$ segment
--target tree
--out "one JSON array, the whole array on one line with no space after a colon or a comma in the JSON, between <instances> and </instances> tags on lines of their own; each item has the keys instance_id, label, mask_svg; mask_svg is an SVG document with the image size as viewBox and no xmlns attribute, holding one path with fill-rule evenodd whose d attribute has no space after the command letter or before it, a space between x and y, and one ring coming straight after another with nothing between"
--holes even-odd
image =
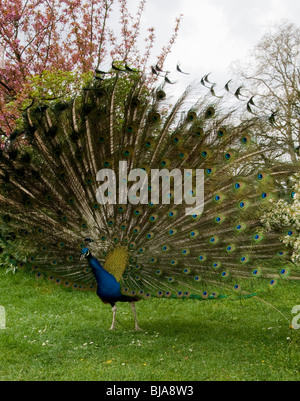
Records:
<instances>
[{"instance_id":1,"label":"tree","mask_svg":"<svg viewBox=\"0 0 300 401\"><path fill-rule=\"evenodd\" d=\"M146 0L139 0L134 18L128 10L128 0L0 0L0 47L4 48L6 53L5 68L0 68L0 134L7 136L14 130L24 99L32 97L38 81L40 88L45 87L44 93L49 96L47 84L52 79L53 83L50 97L62 96L63 88L68 92L77 86L79 87L108 59L133 65L142 71L146 70L155 40L155 33L154 28L149 28L145 43L144 53L140 54L137 43L140 36L141 20L145 8ZM181 15L176 21L173 34L169 41L158 56L157 60L162 67L177 36ZM118 5L120 34L113 31L109 24L114 10ZM42 80L47 75L47 81ZM69 84L65 85L66 80Z\"/></svg>"},{"instance_id":2,"label":"tree","mask_svg":"<svg viewBox=\"0 0 300 401\"><path fill-rule=\"evenodd\" d=\"M266 118L261 120L258 125L257 134L260 140L269 145L270 149L274 149L273 157L283 156L288 157L289 161L296 163L299 157L300 133L300 29L289 21L285 21L279 25L274 26L261 40L255 48L248 65L242 67L238 65L237 70L238 75L243 79L246 84L251 96L255 96L254 103L264 111ZM251 108L255 111L255 105Z\"/></svg>"},{"instance_id":3,"label":"tree","mask_svg":"<svg viewBox=\"0 0 300 401\"><path fill-rule=\"evenodd\" d=\"M292 203L280 198L277 202L269 201L273 204L271 210L263 216L262 221L268 230L272 229L285 228L287 231L286 235L282 238L283 243L291 247L293 250L292 260L296 263L300 263L300 183L300 174L296 174L292 179L294 183L293 189L291 193Z\"/></svg>"}]
</instances>

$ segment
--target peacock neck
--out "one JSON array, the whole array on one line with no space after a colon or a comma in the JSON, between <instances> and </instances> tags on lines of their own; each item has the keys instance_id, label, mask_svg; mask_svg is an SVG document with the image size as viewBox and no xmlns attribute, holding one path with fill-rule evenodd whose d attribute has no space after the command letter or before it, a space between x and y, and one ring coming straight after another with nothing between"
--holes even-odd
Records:
<instances>
[{"instance_id":1,"label":"peacock neck","mask_svg":"<svg viewBox=\"0 0 300 401\"><path fill-rule=\"evenodd\" d=\"M88 261L90 266L92 269L94 275L98 283L102 280L105 273L105 270L97 259L91 255L88 256Z\"/></svg>"}]
</instances>

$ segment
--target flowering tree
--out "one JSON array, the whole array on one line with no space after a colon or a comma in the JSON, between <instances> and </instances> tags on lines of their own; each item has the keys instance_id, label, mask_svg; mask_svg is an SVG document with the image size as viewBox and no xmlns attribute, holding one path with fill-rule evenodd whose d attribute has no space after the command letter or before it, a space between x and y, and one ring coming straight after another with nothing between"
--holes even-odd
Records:
<instances>
[{"instance_id":1,"label":"flowering tree","mask_svg":"<svg viewBox=\"0 0 300 401\"><path fill-rule=\"evenodd\" d=\"M292 260L296 263L300 263L300 174L297 174L294 178L293 176L294 186L293 191L291 195L293 199L293 203L289 203L281 198L279 201L273 203L271 210L265 214L262 221L267 229L286 228L288 229L287 235L282 238L284 244L292 247L293 251ZM271 199L270 202L274 202Z\"/></svg>"},{"instance_id":2,"label":"flowering tree","mask_svg":"<svg viewBox=\"0 0 300 401\"><path fill-rule=\"evenodd\" d=\"M129 13L127 0L0 0L0 47L6 50L5 68L0 64L0 134L7 136L14 130L20 110L20 106L25 98L32 97L33 85L35 91L37 82L49 99L68 93L75 85L81 86L92 74L95 69L99 69L108 59L130 64L142 71L146 69L155 40L155 33L154 28L149 28L145 43L144 53L140 54L137 43L140 36L141 20L145 7L146 0L139 0L136 13L134 17ZM176 21L173 35L157 57L157 61L163 66L165 60L170 51L178 32L181 16ZM115 11L119 12L119 21L120 33L114 32L110 26L112 15ZM48 85L51 81L51 92Z\"/></svg>"}]
</instances>

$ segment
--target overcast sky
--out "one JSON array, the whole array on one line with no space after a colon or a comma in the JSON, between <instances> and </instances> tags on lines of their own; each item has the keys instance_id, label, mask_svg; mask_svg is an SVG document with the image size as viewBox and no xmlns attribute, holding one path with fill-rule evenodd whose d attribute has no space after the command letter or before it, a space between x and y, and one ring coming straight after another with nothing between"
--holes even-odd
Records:
<instances>
[{"instance_id":1,"label":"overcast sky","mask_svg":"<svg viewBox=\"0 0 300 401\"><path fill-rule=\"evenodd\" d=\"M245 60L251 50L273 23L278 23L283 19L287 19L300 26L300 0L148 0L143 19L143 27L155 26L157 38L157 55L160 48L165 45L171 35L176 17L183 13L183 19L177 41L170 56L169 56L166 64L168 69L176 68L176 63L180 62L182 69L192 73L187 79L200 78L205 74L211 72L211 77L221 84L230 76L230 64L236 60ZM129 0L130 9L134 10L139 0Z\"/></svg>"}]
</instances>

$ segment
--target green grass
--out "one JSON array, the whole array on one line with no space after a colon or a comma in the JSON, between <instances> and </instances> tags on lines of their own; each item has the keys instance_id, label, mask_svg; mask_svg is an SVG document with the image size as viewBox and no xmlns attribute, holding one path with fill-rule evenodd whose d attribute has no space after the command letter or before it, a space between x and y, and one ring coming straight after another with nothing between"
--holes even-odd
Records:
<instances>
[{"instance_id":1,"label":"green grass","mask_svg":"<svg viewBox=\"0 0 300 401\"><path fill-rule=\"evenodd\" d=\"M276 296L268 294L266 298L284 314L289 321L267 305L253 299L241 301L200 301L160 300L154 299L142 301L137 304L139 323L145 332L133 332L133 317L129 305L119 304L117 318L120 323L116 332L109 331L112 316L110 307L101 303L94 293L74 292L44 281L37 281L21 272L5 274L4 270L0 268L0 304L5 307L7 316L6 329L0 331L0 381L31 380L69 380L134 381L192 380L201 381L258 380L295 381L300 379L300 330L293 330L288 327L293 317L291 313L292 307L300 304L299 284L276 288Z\"/></svg>"}]
</instances>

